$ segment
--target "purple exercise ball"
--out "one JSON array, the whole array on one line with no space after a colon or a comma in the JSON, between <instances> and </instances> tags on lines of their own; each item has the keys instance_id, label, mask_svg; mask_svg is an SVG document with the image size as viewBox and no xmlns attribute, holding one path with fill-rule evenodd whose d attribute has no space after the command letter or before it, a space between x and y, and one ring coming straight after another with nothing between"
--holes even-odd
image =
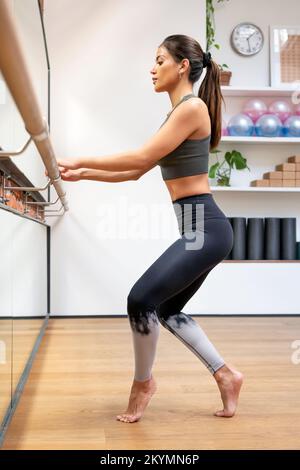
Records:
<instances>
[{"instance_id":1,"label":"purple exercise ball","mask_svg":"<svg viewBox=\"0 0 300 470\"><path fill-rule=\"evenodd\" d=\"M243 108L243 113L247 114L252 120L254 124L259 118L260 117L268 112L267 105L262 100L255 98L254 99L248 100L245 104Z\"/></svg>"},{"instance_id":2,"label":"purple exercise ball","mask_svg":"<svg viewBox=\"0 0 300 470\"><path fill-rule=\"evenodd\" d=\"M276 100L271 103L268 109L268 113L277 115L283 124L287 118L292 115L292 108L288 102L284 100Z\"/></svg>"}]
</instances>

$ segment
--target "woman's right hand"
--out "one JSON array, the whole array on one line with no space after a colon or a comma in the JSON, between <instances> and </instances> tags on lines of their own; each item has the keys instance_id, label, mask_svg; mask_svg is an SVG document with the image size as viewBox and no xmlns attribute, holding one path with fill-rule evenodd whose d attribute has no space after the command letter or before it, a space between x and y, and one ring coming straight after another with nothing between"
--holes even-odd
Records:
<instances>
[{"instance_id":1,"label":"woman's right hand","mask_svg":"<svg viewBox=\"0 0 300 470\"><path fill-rule=\"evenodd\" d=\"M65 181L77 181L81 179L81 169L70 169L63 166L59 166L58 168L59 168L61 179ZM49 171L45 170L45 175L48 176L48 172Z\"/></svg>"},{"instance_id":2,"label":"woman's right hand","mask_svg":"<svg viewBox=\"0 0 300 470\"><path fill-rule=\"evenodd\" d=\"M81 168L81 162L80 164L79 160L76 160L72 159L74 160L56 160L58 166L60 171L63 169L64 170L68 169L73 170L77 170ZM48 172L45 168L45 175L48 176Z\"/></svg>"}]
</instances>

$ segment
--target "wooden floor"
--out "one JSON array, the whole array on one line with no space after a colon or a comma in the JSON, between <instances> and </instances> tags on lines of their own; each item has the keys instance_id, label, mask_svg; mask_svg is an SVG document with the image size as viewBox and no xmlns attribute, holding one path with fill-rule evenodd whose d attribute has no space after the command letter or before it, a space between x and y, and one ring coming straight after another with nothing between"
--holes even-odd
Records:
<instances>
[{"instance_id":1,"label":"wooden floor","mask_svg":"<svg viewBox=\"0 0 300 470\"><path fill-rule=\"evenodd\" d=\"M300 317L195 317L226 360L234 365L244 373L245 379L237 415L230 419L214 417L213 412L221 407L219 392L212 376L197 358L176 338L162 327L160 335L154 372L158 382L158 390L141 422L131 424L116 421L114 416L125 409L133 371L133 353L128 318L102 319L52 319L41 345L23 394L4 441L3 449L154 449L300 449L300 364L292 362L292 342L300 339Z\"/></svg>"}]
</instances>

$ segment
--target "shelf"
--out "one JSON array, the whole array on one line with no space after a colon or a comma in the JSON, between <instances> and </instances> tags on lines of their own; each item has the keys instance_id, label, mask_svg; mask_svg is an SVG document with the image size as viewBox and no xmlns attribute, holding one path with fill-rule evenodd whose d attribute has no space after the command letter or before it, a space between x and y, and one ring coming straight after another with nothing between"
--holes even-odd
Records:
<instances>
[{"instance_id":1,"label":"shelf","mask_svg":"<svg viewBox=\"0 0 300 470\"><path fill-rule=\"evenodd\" d=\"M300 260L223 260L222 263L277 263L281 264L286 263L300 263Z\"/></svg>"},{"instance_id":2,"label":"shelf","mask_svg":"<svg viewBox=\"0 0 300 470\"><path fill-rule=\"evenodd\" d=\"M232 96L251 97L266 96L264 97L270 96L274 96L276 97L281 96L289 97L294 91L299 92L299 87L298 89L294 87L288 88L284 88L262 87L239 87L225 86L221 86L223 96Z\"/></svg>"},{"instance_id":3,"label":"shelf","mask_svg":"<svg viewBox=\"0 0 300 470\"><path fill-rule=\"evenodd\" d=\"M233 186L229 187L223 186L225 187L219 186L210 186L210 190L218 192L220 191L227 192L233 191L240 192L275 192L282 193L284 192L289 193L300 193L300 187L251 187Z\"/></svg>"},{"instance_id":4,"label":"shelf","mask_svg":"<svg viewBox=\"0 0 300 470\"><path fill-rule=\"evenodd\" d=\"M232 143L267 144L296 144L294 143L300 144L300 138L298 137L260 137L254 136L250 137L228 136L222 136L221 139L220 143Z\"/></svg>"}]
</instances>

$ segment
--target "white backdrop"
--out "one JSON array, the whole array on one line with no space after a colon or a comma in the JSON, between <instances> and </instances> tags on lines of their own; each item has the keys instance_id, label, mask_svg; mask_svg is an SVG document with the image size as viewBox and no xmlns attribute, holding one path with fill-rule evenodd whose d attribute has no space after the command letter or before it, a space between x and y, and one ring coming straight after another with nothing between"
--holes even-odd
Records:
<instances>
[{"instance_id":1,"label":"white backdrop","mask_svg":"<svg viewBox=\"0 0 300 470\"><path fill-rule=\"evenodd\" d=\"M205 0L199 0L125 0L87 0L83 2L62 0L46 4L46 23L51 65L52 138L58 156L70 158L82 155L108 155L137 148L159 128L171 106L168 95L154 93L150 72L154 63L156 49L165 37L171 34L187 34L196 38L205 49ZM127 294L134 283L147 268L178 236L177 224L169 195L157 166L139 180L121 183L102 183L90 180L66 184L71 211L60 219L52 218L52 310L53 315L87 315L126 314ZM299 265L223 264L211 271L202 287L185 307L186 313L299 313L299 303L297 299L296 277L299 273ZM256 67L242 67L228 45L229 30L236 22L248 19L265 24L269 21L279 21L279 1L252 1L250 11L246 1L230 0L216 10L217 40L223 44L221 62L229 62L233 69L235 85L267 85L267 50L257 60ZM228 216L255 214L257 208L263 211L263 205L255 197L248 202L246 196L219 194L214 197ZM295 17L292 10L285 22ZM285 213L285 208L281 206L281 215ZM193 91L198 92L198 83ZM276 293L271 295L274 285Z\"/></svg>"}]
</instances>

